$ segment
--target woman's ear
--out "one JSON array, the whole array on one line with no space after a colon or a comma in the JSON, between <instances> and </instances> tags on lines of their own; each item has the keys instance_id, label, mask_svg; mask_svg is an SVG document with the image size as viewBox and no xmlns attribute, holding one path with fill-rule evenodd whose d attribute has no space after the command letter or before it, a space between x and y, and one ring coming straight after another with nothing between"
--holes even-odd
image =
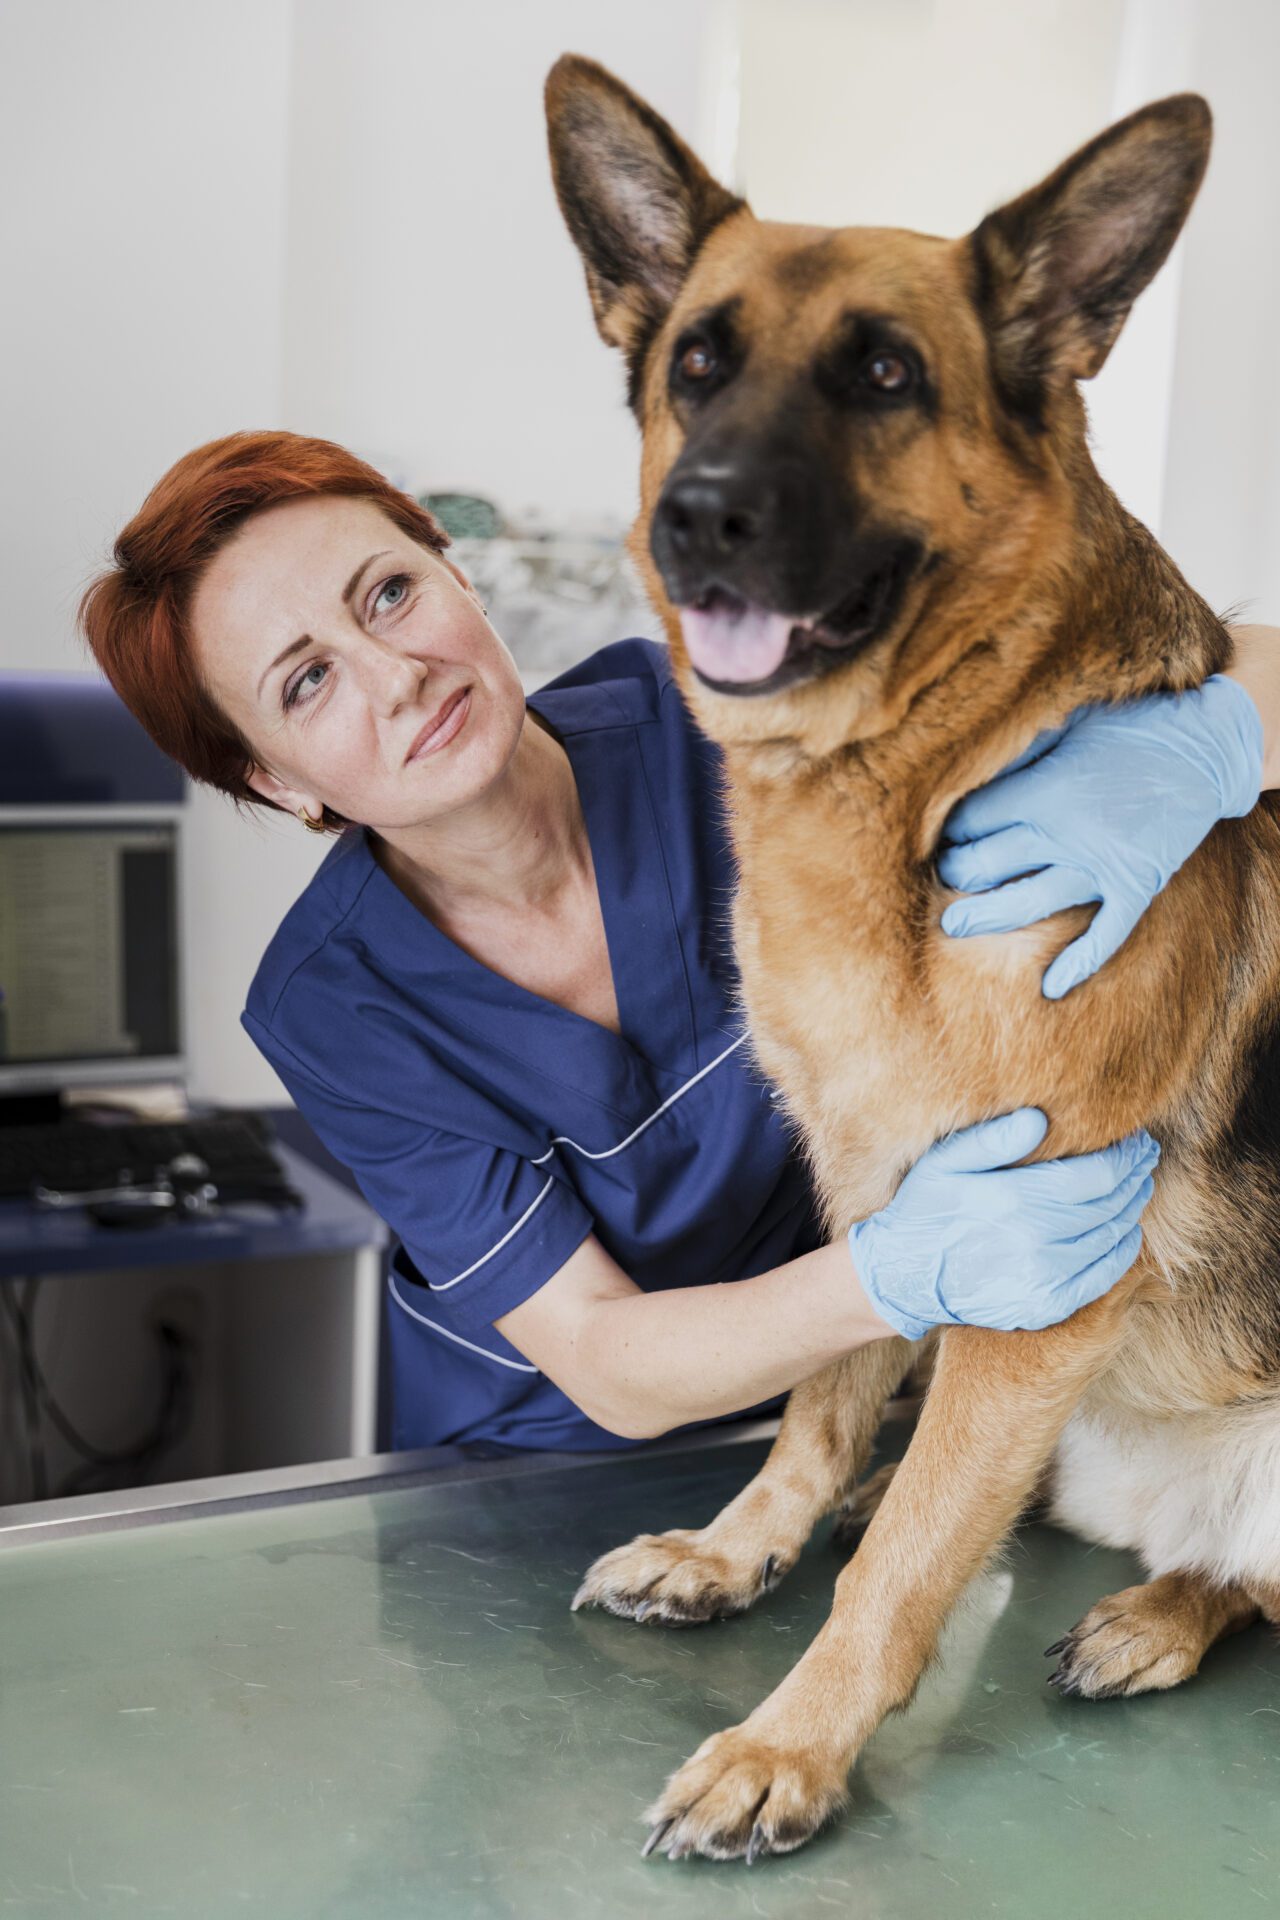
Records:
<instances>
[{"instance_id":1,"label":"woman's ear","mask_svg":"<svg viewBox=\"0 0 1280 1920\"><path fill-rule=\"evenodd\" d=\"M272 802L284 811L295 814L305 813L310 820L321 822L324 817L324 803L316 794L290 788L276 776L252 762L245 776L248 785L263 798Z\"/></svg>"}]
</instances>

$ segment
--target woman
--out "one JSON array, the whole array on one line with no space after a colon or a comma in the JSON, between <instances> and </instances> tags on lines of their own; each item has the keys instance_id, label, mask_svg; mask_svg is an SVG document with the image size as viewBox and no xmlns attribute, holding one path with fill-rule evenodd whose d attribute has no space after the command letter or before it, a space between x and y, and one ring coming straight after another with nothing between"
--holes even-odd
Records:
<instances>
[{"instance_id":1,"label":"woman","mask_svg":"<svg viewBox=\"0 0 1280 1920\"><path fill-rule=\"evenodd\" d=\"M885 1209L824 1246L796 1145L749 1060L724 912L735 880L720 807L717 751L690 723L660 646L640 640L610 644L526 700L515 666L430 516L343 449L298 435L232 434L179 460L118 539L113 568L85 594L82 625L104 671L143 725L194 777L338 835L335 848L284 920L252 984L243 1022L316 1130L401 1238L389 1284L395 1445L610 1446L766 1404L858 1343L954 1320L999 1327L1048 1325L1097 1296L1133 1264L1157 1150L1145 1133L1079 1159L1014 1167L1043 1137L1045 1118L1030 1108L957 1134L924 1154ZM1073 901L1101 900L1090 929L1049 969L1045 991L1061 994L1101 964L1218 816L1253 806L1280 711L1280 682L1259 629L1234 672L1193 693L1085 715L955 812L939 867L947 884L983 890L949 907L945 927L957 935L1025 924Z\"/></svg>"}]
</instances>

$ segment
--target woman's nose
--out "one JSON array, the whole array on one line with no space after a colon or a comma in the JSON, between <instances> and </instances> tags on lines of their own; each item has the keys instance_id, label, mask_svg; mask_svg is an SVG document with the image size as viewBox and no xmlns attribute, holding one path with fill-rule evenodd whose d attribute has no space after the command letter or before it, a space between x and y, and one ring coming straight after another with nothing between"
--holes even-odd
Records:
<instances>
[{"instance_id":1,"label":"woman's nose","mask_svg":"<svg viewBox=\"0 0 1280 1920\"><path fill-rule=\"evenodd\" d=\"M367 697L376 711L383 714L390 714L416 697L426 669L422 663L374 636L366 636L361 652L360 673Z\"/></svg>"}]
</instances>

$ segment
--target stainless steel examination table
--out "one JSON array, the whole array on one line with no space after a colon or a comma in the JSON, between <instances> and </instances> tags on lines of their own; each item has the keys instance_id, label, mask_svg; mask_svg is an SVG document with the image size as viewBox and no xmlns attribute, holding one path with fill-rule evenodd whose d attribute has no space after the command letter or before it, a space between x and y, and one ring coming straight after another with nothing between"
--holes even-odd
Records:
<instances>
[{"instance_id":1,"label":"stainless steel examination table","mask_svg":"<svg viewBox=\"0 0 1280 1920\"><path fill-rule=\"evenodd\" d=\"M677 1632L567 1610L579 1577L594 1555L642 1530L705 1521L748 1477L766 1448L758 1435L603 1460L556 1456L480 1462L401 1454L0 1513L0 1915L86 1915L463 1917L788 1915L1076 1917L1250 1916L1280 1907L1280 1647L1260 1629L1226 1642L1186 1688L1129 1702L1064 1701L1046 1686L1043 1651L1100 1596L1138 1578L1135 1563L1038 1525L1022 1529L1002 1563L973 1586L913 1707L880 1730L855 1773L850 1811L806 1850L753 1865L640 1859L640 1814L666 1775L707 1733L741 1719L798 1656L826 1613L837 1566L823 1528L790 1578L745 1618Z\"/></svg>"}]
</instances>

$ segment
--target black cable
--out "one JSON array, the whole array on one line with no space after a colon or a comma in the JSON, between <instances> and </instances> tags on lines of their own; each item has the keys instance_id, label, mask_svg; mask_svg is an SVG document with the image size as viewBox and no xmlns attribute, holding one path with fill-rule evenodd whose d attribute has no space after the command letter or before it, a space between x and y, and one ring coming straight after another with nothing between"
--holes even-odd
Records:
<instances>
[{"instance_id":1,"label":"black cable","mask_svg":"<svg viewBox=\"0 0 1280 1920\"><path fill-rule=\"evenodd\" d=\"M170 1322L160 1322L156 1330L165 1352L165 1373L160 1412L148 1436L128 1447L113 1450L97 1447L77 1431L58 1404L44 1378L35 1351L32 1307L41 1276L30 1277L26 1294L20 1302L0 1284L0 1296L15 1324L23 1382L24 1401L34 1499L47 1499L47 1473L39 1424L40 1405L69 1446L84 1456L85 1464L75 1470L57 1497L85 1489L84 1480L103 1477L102 1469L129 1467L139 1479L147 1466L180 1438L190 1420L192 1372L190 1364L192 1342Z\"/></svg>"},{"instance_id":2,"label":"black cable","mask_svg":"<svg viewBox=\"0 0 1280 1920\"><path fill-rule=\"evenodd\" d=\"M42 1500L48 1497L47 1470L39 1421L38 1401L40 1382L32 1338L28 1311L38 1279L28 1280L28 1292L22 1304L16 1298L18 1282L14 1282L12 1296L6 1286L0 1283L0 1295L14 1321L17 1343L32 1493L32 1500Z\"/></svg>"},{"instance_id":3,"label":"black cable","mask_svg":"<svg viewBox=\"0 0 1280 1920\"><path fill-rule=\"evenodd\" d=\"M162 1322L155 1328L165 1350L165 1378L161 1408L151 1435L128 1453L127 1463L133 1470L130 1477L135 1484L144 1480L149 1467L178 1441L190 1421L192 1409L192 1372L189 1361L194 1346L181 1331L168 1322ZM107 1490L119 1484L119 1473L110 1471L113 1456L107 1455L101 1462L90 1460L73 1471L59 1492L58 1498L100 1489Z\"/></svg>"}]
</instances>

